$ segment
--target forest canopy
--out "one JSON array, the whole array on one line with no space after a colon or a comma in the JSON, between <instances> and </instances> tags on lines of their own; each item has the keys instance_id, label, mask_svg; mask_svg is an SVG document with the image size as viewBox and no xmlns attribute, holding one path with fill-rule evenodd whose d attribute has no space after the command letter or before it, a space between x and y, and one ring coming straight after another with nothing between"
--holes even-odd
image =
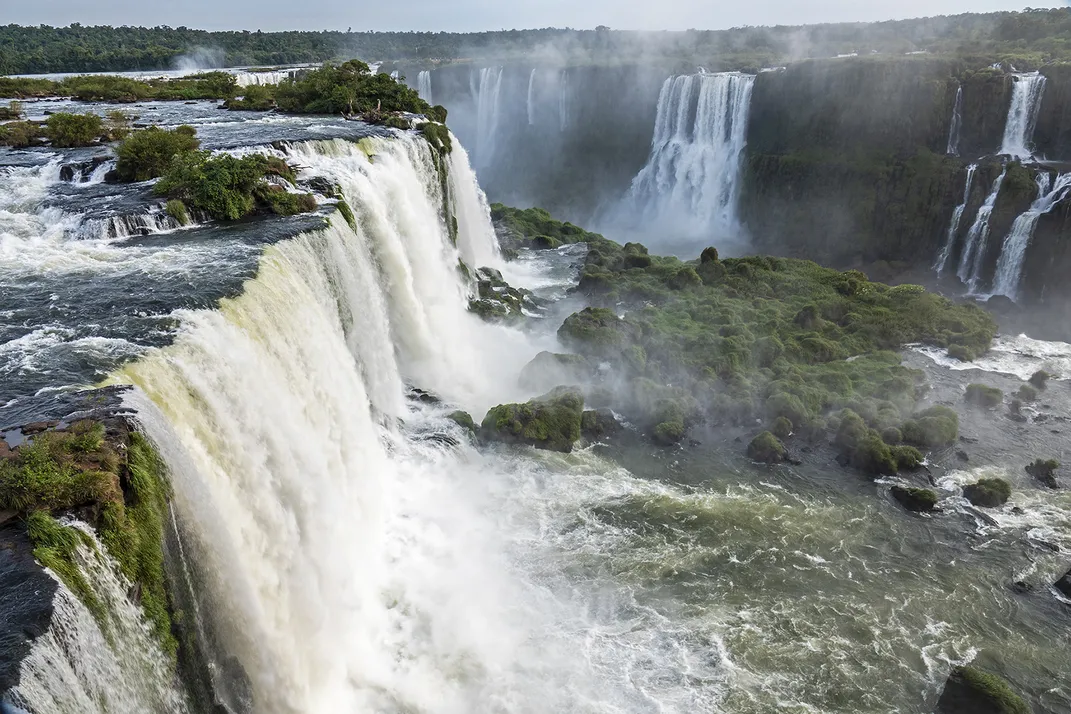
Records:
<instances>
[{"instance_id":1,"label":"forest canopy","mask_svg":"<svg viewBox=\"0 0 1071 714\"><path fill-rule=\"evenodd\" d=\"M508 30L478 33L380 32L279 32L241 31L211 32L183 27L122 27L73 25L61 28L8 25L0 28L0 74L103 72L172 69L193 62L200 68L299 64L354 57L379 60L439 61L538 58L540 51L552 45L556 56L575 62L632 59L670 63L701 64L710 68L738 68L768 66L798 59L850 53L892 53L925 52L966 56L985 56L1034 64L1071 58L1071 8L947 16L891 22L830 24L801 27L748 27L717 31L649 32L556 29Z\"/></svg>"}]
</instances>

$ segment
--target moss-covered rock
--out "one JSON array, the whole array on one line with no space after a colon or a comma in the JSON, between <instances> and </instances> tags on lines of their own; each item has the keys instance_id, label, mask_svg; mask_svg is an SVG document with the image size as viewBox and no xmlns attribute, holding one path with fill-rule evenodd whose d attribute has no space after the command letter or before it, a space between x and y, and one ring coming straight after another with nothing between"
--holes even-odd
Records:
<instances>
[{"instance_id":1,"label":"moss-covered rock","mask_svg":"<svg viewBox=\"0 0 1071 714\"><path fill-rule=\"evenodd\" d=\"M1037 459L1026 467L1026 472L1036 479L1045 486L1052 489L1057 489L1059 486L1055 473L1059 469L1061 465L1059 461L1050 459L1050 460Z\"/></svg>"},{"instance_id":2,"label":"moss-covered rock","mask_svg":"<svg viewBox=\"0 0 1071 714\"><path fill-rule=\"evenodd\" d=\"M477 432L477 426L469 413L464 411L459 410L448 414L446 418L454 422L462 428L475 433Z\"/></svg>"},{"instance_id":3,"label":"moss-covered rock","mask_svg":"<svg viewBox=\"0 0 1071 714\"><path fill-rule=\"evenodd\" d=\"M476 270L476 276L478 295L470 301L469 310L490 322L518 322L526 319L525 310L533 312L540 310L540 304L529 290L511 287L504 279L500 271L485 266Z\"/></svg>"},{"instance_id":4,"label":"moss-covered rock","mask_svg":"<svg viewBox=\"0 0 1071 714\"><path fill-rule=\"evenodd\" d=\"M939 500L937 493L930 489L912 488L907 488L899 486L893 486L890 493L902 506L908 510L916 512L932 512L935 508Z\"/></svg>"},{"instance_id":5,"label":"moss-covered rock","mask_svg":"<svg viewBox=\"0 0 1071 714\"><path fill-rule=\"evenodd\" d=\"M997 478L983 479L976 483L966 486L963 490L963 496L975 506L990 508L1000 507L1007 503L1010 498L1012 491L1010 484L1005 480Z\"/></svg>"},{"instance_id":6,"label":"moss-covered rock","mask_svg":"<svg viewBox=\"0 0 1071 714\"><path fill-rule=\"evenodd\" d=\"M1030 709L1024 700L1012 690L1006 681L999 676L971 667L957 667L952 671L937 705L937 714L1030 714Z\"/></svg>"},{"instance_id":7,"label":"moss-covered rock","mask_svg":"<svg viewBox=\"0 0 1071 714\"><path fill-rule=\"evenodd\" d=\"M748 445L747 456L754 461L769 464L781 463L786 460L787 451L781 441L772 433L768 431L764 431L753 439Z\"/></svg>"},{"instance_id":8,"label":"moss-covered rock","mask_svg":"<svg viewBox=\"0 0 1071 714\"><path fill-rule=\"evenodd\" d=\"M791 421L783 416L779 416L772 423L770 430L774 435L780 439L785 439L792 435L793 429L793 425Z\"/></svg>"},{"instance_id":9,"label":"moss-covered rock","mask_svg":"<svg viewBox=\"0 0 1071 714\"><path fill-rule=\"evenodd\" d=\"M583 437L591 442L602 438L612 436L621 430L621 426L611 409L604 408L584 411L581 422L581 432Z\"/></svg>"},{"instance_id":10,"label":"moss-covered rock","mask_svg":"<svg viewBox=\"0 0 1071 714\"><path fill-rule=\"evenodd\" d=\"M589 307L568 317L558 331L559 340L567 346L585 354L610 357L620 355L633 341L635 329L608 309Z\"/></svg>"},{"instance_id":11,"label":"moss-covered rock","mask_svg":"<svg viewBox=\"0 0 1071 714\"><path fill-rule=\"evenodd\" d=\"M965 396L966 401L977 406L992 408L999 406L1003 403L1003 393L1000 389L981 384L974 383L967 385Z\"/></svg>"},{"instance_id":12,"label":"moss-covered rock","mask_svg":"<svg viewBox=\"0 0 1071 714\"><path fill-rule=\"evenodd\" d=\"M480 438L486 441L530 445L541 449L569 453L580 436L584 402L582 394L575 388L559 387L544 395L523 404L512 404L500 405L490 410L484 418L480 428Z\"/></svg>"}]
</instances>

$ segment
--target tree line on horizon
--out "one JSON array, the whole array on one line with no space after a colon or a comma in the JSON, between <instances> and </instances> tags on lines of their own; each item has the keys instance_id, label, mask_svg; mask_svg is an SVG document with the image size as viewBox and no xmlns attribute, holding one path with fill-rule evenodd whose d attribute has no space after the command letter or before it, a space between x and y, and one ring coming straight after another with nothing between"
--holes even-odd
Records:
<instances>
[{"instance_id":1,"label":"tree line on horizon","mask_svg":"<svg viewBox=\"0 0 1071 714\"><path fill-rule=\"evenodd\" d=\"M652 32L558 29L505 30L480 33L295 31L279 32L243 31L212 32L181 27L84 26L76 23L66 27L8 25L0 27L0 74L106 72L174 69L189 57L199 55L212 66L270 66L309 63L356 56L371 60L438 62L466 60L540 58L545 52L570 62L601 61L648 61L691 64L728 69L768 66L797 59L849 54L930 52L935 54L991 57L1031 67L1055 61L1071 61L1071 8L947 16L887 22L739 28L711 31Z\"/></svg>"}]
</instances>

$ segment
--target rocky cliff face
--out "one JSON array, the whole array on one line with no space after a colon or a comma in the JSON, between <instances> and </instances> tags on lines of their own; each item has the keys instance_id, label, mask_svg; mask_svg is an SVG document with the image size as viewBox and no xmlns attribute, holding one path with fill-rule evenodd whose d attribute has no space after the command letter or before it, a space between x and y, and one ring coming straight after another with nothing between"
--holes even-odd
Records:
<instances>
[{"instance_id":1,"label":"rocky cliff face","mask_svg":"<svg viewBox=\"0 0 1071 714\"><path fill-rule=\"evenodd\" d=\"M979 165L952 247L951 265L958 261L968 232L1004 163L998 158L1016 82L1004 69L945 58L879 56L807 61L756 76L752 95L746 152L739 181L741 217L756 251L786 254L846 267L883 261L930 267L947 241L952 215L963 199L968 163ZM519 66L502 67L495 97L485 82L481 99L481 69L457 65L432 72L434 99L451 109L451 124L470 150L490 198L512 204L545 206L575 221L590 224L621 198L649 155L659 88L673 68L635 66L558 68ZM1071 238L1067 207L1043 216L1027 252L1021 301L1053 300L1062 289L1054 279L1071 261L1063 247ZM981 290L991 285L1004 241L1015 220L1037 197L1037 167L1012 165L993 208L980 276ZM1052 159L1071 159L1071 66L1045 67L1046 86L1033 137L1037 154ZM955 155L947 153L958 93L961 119Z\"/></svg>"}]
</instances>

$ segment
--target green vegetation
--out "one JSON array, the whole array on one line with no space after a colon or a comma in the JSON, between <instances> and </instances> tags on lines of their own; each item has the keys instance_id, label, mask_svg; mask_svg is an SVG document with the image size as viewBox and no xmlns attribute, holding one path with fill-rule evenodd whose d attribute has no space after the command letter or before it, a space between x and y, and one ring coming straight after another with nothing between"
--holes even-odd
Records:
<instances>
[{"instance_id":1,"label":"green vegetation","mask_svg":"<svg viewBox=\"0 0 1071 714\"><path fill-rule=\"evenodd\" d=\"M983 712L995 714L1030 714L1030 709L1024 700L1011 689L1006 681L999 676L971 667L956 667L953 671L938 703L937 714L964 714L968 712Z\"/></svg>"},{"instance_id":2,"label":"green vegetation","mask_svg":"<svg viewBox=\"0 0 1071 714\"><path fill-rule=\"evenodd\" d=\"M1020 400L1024 402L1033 402L1038 398L1039 392L1036 387L1028 383L1026 383L1019 388L1017 395Z\"/></svg>"},{"instance_id":3,"label":"green vegetation","mask_svg":"<svg viewBox=\"0 0 1071 714\"><path fill-rule=\"evenodd\" d=\"M120 181L129 182L150 180L164 175L176 155L192 152L199 148L200 143L196 136L196 130L190 126L181 126L171 130L152 127L131 133L115 150L118 158L116 169Z\"/></svg>"},{"instance_id":4,"label":"green vegetation","mask_svg":"<svg viewBox=\"0 0 1071 714\"><path fill-rule=\"evenodd\" d=\"M477 426L469 413L461 410L450 413L446 418L454 422L464 429L476 433L477 431Z\"/></svg>"},{"instance_id":5,"label":"green vegetation","mask_svg":"<svg viewBox=\"0 0 1071 714\"><path fill-rule=\"evenodd\" d=\"M45 136L44 127L39 123L27 121L14 121L0 125L0 146L7 146L15 148L24 148L40 144Z\"/></svg>"},{"instance_id":6,"label":"green vegetation","mask_svg":"<svg viewBox=\"0 0 1071 714\"><path fill-rule=\"evenodd\" d=\"M892 496L908 510L916 512L930 512L934 510L938 502L938 495L932 489L908 488L897 486L893 486L890 492Z\"/></svg>"},{"instance_id":7,"label":"green vegetation","mask_svg":"<svg viewBox=\"0 0 1071 714\"><path fill-rule=\"evenodd\" d=\"M581 435L584 398L578 390L566 387L559 387L544 395L523 404L508 404L495 407L488 411L481 424L480 435L482 440L524 444L547 450L569 453Z\"/></svg>"},{"instance_id":8,"label":"green vegetation","mask_svg":"<svg viewBox=\"0 0 1071 714\"><path fill-rule=\"evenodd\" d=\"M990 408L1000 406L1003 402L1003 393L1000 389L981 384L974 383L967 386L965 396L966 402L979 406Z\"/></svg>"},{"instance_id":9,"label":"green vegetation","mask_svg":"<svg viewBox=\"0 0 1071 714\"><path fill-rule=\"evenodd\" d=\"M70 97L83 101L95 101L117 103L129 103L146 100L179 100L183 101L228 99L234 95L237 89L234 76L224 72L210 72L181 78L141 80L111 75L86 75L70 77L57 81L34 78L0 77L0 96L17 98Z\"/></svg>"},{"instance_id":10,"label":"green vegetation","mask_svg":"<svg viewBox=\"0 0 1071 714\"><path fill-rule=\"evenodd\" d=\"M65 148L89 146L99 141L101 137L105 132L104 119L98 115L89 113L83 114L56 113L48 117L46 135L52 146L59 148Z\"/></svg>"},{"instance_id":11,"label":"green vegetation","mask_svg":"<svg viewBox=\"0 0 1071 714\"><path fill-rule=\"evenodd\" d=\"M111 433L99 422L84 420L70 425L67 429L40 433L0 463L0 509L9 509L25 515L36 558L54 571L86 604L97 618L103 616L103 609L73 558L80 542L89 543L77 530L59 525L51 514L76 513L95 527L109 554L117 561L124 575L140 587L142 607L165 651L174 654L177 644L171 634L163 570L163 518L166 511L167 487L164 467L149 443L138 434L128 432L124 426Z\"/></svg>"},{"instance_id":12,"label":"green vegetation","mask_svg":"<svg viewBox=\"0 0 1071 714\"><path fill-rule=\"evenodd\" d=\"M514 288L504 281L502 274L497 270L490 268L479 268L476 272L478 295L469 302L469 310L478 315L485 320L493 322L518 322L525 319L523 307L537 307L530 290Z\"/></svg>"},{"instance_id":13,"label":"green vegetation","mask_svg":"<svg viewBox=\"0 0 1071 714\"><path fill-rule=\"evenodd\" d=\"M518 210L496 205L492 210L504 244L521 245L547 233L585 241L589 249L578 288L594 305L568 317L557 332L562 345L595 362L608 362L625 385L613 395L614 404L661 443L677 443L690 422L703 417L739 425L763 418L778 433L794 432L805 439L835 433L843 460L871 474L889 474L918 467L924 460L919 448L945 447L958 437L958 418L953 410L938 405L913 414L922 373L904 367L897 352L906 343L919 342L944 347L960 345L977 355L986 352L997 328L990 316L975 305L959 305L914 285L891 287L870 281L859 271L840 272L805 261L761 256L724 260L710 247L695 262L651 255L642 244L623 245L552 220L542 209Z\"/></svg>"},{"instance_id":14,"label":"green vegetation","mask_svg":"<svg viewBox=\"0 0 1071 714\"><path fill-rule=\"evenodd\" d=\"M1012 490L1010 485L1007 481L997 478L983 479L976 483L966 486L963 490L963 494L973 505L988 508L1004 506L1010 498Z\"/></svg>"},{"instance_id":15,"label":"green vegetation","mask_svg":"<svg viewBox=\"0 0 1071 714\"><path fill-rule=\"evenodd\" d=\"M284 80L276 89L276 102L281 110L294 113L327 114L354 114L366 112L408 112L422 114L431 110L430 106L420 98L416 91L384 74L373 74L366 63L355 59L338 65L328 62L318 69L307 72L301 77Z\"/></svg>"},{"instance_id":16,"label":"green vegetation","mask_svg":"<svg viewBox=\"0 0 1071 714\"><path fill-rule=\"evenodd\" d=\"M775 436L781 439L785 439L791 436L793 428L792 422L788 419L782 416L778 416L774 421L770 430Z\"/></svg>"},{"instance_id":17,"label":"green vegetation","mask_svg":"<svg viewBox=\"0 0 1071 714\"><path fill-rule=\"evenodd\" d=\"M442 154L449 154L452 150L452 140L450 132L444 124L439 123L425 122L419 126L420 131L431 146Z\"/></svg>"},{"instance_id":18,"label":"green vegetation","mask_svg":"<svg viewBox=\"0 0 1071 714\"><path fill-rule=\"evenodd\" d=\"M525 58L552 43L568 62L616 61L643 56L650 62L702 64L712 70L749 69L778 65L799 56L799 48L805 47L810 55L831 57L843 53L872 50L897 54L920 50L969 58L978 55L1014 61L1020 69L1070 56L1071 19L1065 9L948 16L869 24L829 24L800 27L746 27L720 31L654 32L555 29L507 30L469 34L434 32L262 32L234 31L210 32L186 28L83 26L77 23L65 28L0 26L0 73L115 71L134 69L169 69L194 47L218 48L218 55L207 58L224 66L265 66L324 61L344 52L354 56L432 61L485 59L504 60Z\"/></svg>"},{"instance_id":19,"label":"green vegetation","mask_svg":"<svg viewBox=\"0 0 1071 714\"><path fill-rule=\"evenodd\" d=\"M786 449L777 436L768 431L764 431L752 440L748 446L747 453L748 457L754 461L770 464L780 463L786 459Z\"/></svg>"},{"instance_id":20,"label":"green vegetation","mask_svg":"<svg viewBox=\"0 0 1071 714\"><path fill-rule=\"evenodd\" d=\"M284 215L291 215L316 210L316 200L309 194L288 193L284 187L267 182L266 177L273 175L292 182L294 172L282 160L258 154L252 154L239 158L228 154L214 155L204 151L187 151L173 157L167 171L154 187L157 195L181 201L187 209L192 209L218 220L240 220L259 210Z\"/></svg>"},{"instance_id":21,"label":"green vegetation","mask_svg":"<svg viewBox=\"0 0 1071 714\"><path fill-rule=\"evenodd\" d=\"M274 96L275 86L251 85L242 90L243 94L240 98L232 98L225 100L224 107L229 110L239 110L263 112L272 110L276 107Z\"/></svg>"},{"instance_id":22,"label":"green vegetation","mask_svg":"<svg viewBox=\"0 0 1071 714\"><path fill-rule=\"evenodd\" d=\"M180 226L188 226L191 221L189 214L184 203L180 200L176 199L168 200L165 206L165 212L179 223Z\"/></svg>"},{"instance_id":23,"label":"green vegetation","mask_svg":"<svg viewBox=\"0 0 1071 714\"><path fill-rule=\"evenodd\" d=\"M10 101L7 107L0 106L0 121L9 121L21 119L23 114L23 106L21 102L15 101Z\"/></svg>"},{"instance_id":24,"label":"green vegetation","mask_svg":"<svg viewBox=\"0 0 1071 714\"><path fill-rule=\"evenodd\" d=\"M561 245L605 239L596 234L592 234L570 223L557 221L545 210L540 208L518 209L496 203L491 206L492 219L499 233L499 239L503 249L508 254L523 248L536 249L553 249Z\"/></svg>"},{"instance_id":25,"label":"green vegetation","mask_svg":"<svg viewBox=\"0 0 1071 714\"><path fill-rule=\"evenodd\" d=\"M1047 382L1052 378L1051 374L1043 370L1040 370L1032 375L1029 381L1031 385L1040 390L1047 388Z\"/></svg>"}]
</instances>

